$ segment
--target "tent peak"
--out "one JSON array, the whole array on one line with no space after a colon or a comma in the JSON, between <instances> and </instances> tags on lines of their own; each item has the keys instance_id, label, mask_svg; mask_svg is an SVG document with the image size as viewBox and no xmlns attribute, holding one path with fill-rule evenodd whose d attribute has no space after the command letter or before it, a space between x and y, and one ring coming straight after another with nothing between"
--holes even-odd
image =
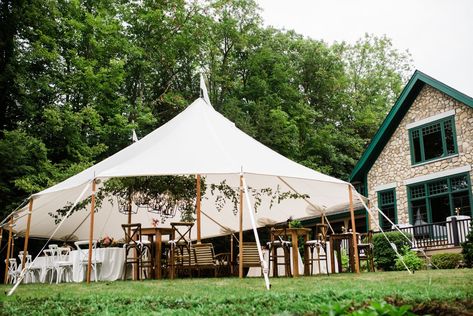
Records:
<instances>
[{"instance_id":1,"label":"tent peak","mask_svg":"<svg viewBox=\"0 0 473 316\"><path fill-rule=\"evenodd\" d=\"M200 74L200 96L207 104L207 105L211 106L211 103L208 94L207 89L204 78L202 71Z\"/></svg>"}]
</instances>

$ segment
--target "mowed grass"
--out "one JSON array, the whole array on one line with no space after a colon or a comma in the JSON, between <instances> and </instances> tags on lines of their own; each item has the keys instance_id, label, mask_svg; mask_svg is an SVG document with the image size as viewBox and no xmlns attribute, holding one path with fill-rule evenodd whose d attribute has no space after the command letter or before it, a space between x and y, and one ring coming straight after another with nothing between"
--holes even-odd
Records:
<instances>
[{"instance_id":1,"label":"mowed grass","mask_svg":"<svg viewBox=\"0 0 473 316\"><path fill-rule=\"evenodd\" d=\"M297 315L310 315L329 314L331 310L334 315L365 308L372 302L385 301L394 305L410 304L413 312L423 314L467 315L473 312L473 269L461 269L457 270L436 270L420 271L410 276L407 272L386 272L305 277L295 278L271 278L272 290L266 291L262 278L202 278L167 280L101 282L88 285L84 284L22 284L13 296L7 297L5 293L12 286L1 285L0 313L7 315L115 315L119 314L192 315L269 315L274 314Z\"/></svg>"}]
</instances>

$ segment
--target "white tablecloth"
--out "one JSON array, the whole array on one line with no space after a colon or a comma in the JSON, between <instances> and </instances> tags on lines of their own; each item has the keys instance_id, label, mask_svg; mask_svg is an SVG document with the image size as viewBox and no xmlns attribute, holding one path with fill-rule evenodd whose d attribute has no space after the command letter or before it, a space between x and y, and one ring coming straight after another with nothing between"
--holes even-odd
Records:
<instances>
[{"instance_id":1,"label":"white tablecloth","mask_svg":"<svg viewBox=\"0 0 473 316\"><path fill-rule=\"evenodd\" d=\"M124 272L125 252L125 248L113 247L107 248L99 248L94 250L94 256L96 256L96 260L100 262L97 266L98 279L101 281L114 281L122 278ZM87 266L81 263L80 253L78 250L70 251L69 259L72 263L73 268L72 279L75 282L81 282L85 280ZM47 263L47 258L43 256L36 259L33 266L42 269L42 275L41 279L43 281ZM94 280L94 274L92 270L91 279ZM88 249L82 252L87 256Z\"/></svg>"},{"instance_id":2,"label":"white tablecloth","mask_svg":"<svg viewBox=\"0 0 473 316\"><path fill-rule=\"evenodd\" d=\"M107 248L96 248L94 255L97 261L102 263L97 265L98 280L102 281L114 281L122 278L124 270L125 254L125 249L117 247L111 247ZM70 259L73 263L73 282L81 282L85 280L87 266L81 263L80 253L78 250L70 251ZM92 270L91 276L91 280L94 280L94 274ZM88 250L82 252L87 255Z\"/></svg>"}]
</instances>

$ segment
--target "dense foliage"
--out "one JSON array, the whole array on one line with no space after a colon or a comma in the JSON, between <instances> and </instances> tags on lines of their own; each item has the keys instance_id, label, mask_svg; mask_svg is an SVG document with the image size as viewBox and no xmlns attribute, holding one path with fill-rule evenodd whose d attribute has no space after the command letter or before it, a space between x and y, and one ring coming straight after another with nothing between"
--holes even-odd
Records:
<instances>
[{"instance_id":1,"label":"dense foliage","mask_svg":"<svg viewBox=\"0 0 473 316\"><path fill-rule=\"evenodd\" d=\"M402 250L404 246L409 246L409 243L404 234L399 232L385 232L386 237L382 234L375 234L373 237L373 243L374 261L377 268L386 271L390 271L395 270L396 260L398 257L393 249L389 243L393 243L396 247L400 255L402 255ZM410 238L409 235L406 237Z\"/></svg>"},{"instance_id":2,"label":"dense foliage","mask_svg":"<svg viewBox=\"0 0 473 316\"><path fill-rule=\"evenodd\" d=\"M0 216L10 211L24 198L65 178L116 152L129 144L132 128L141 137L168 121L198 96L198 72L203 69L208 79L210 97L214 107L247 133L278 152L310 167L345 179L400 91L410 70L408 54L395 50L389 38L366 36L353 45L338 43L332 45L306 38L293 32L263 27L258 8L252 0L175 1L43 0L22 1L4 0L0 5Z\"/></svg>"},{"instance_id":3,"label":"dense foliage","mask_svg":"<svg viewBox=\"0 0 473 316\"><path fill-rule=\"evenodd\" d=\"M433 266L439 269L454 269L459 267L461 262L463 259L462 255L457 253L444 253L440 254L436 254L432 255L431 260Z\"/></svg>"}]
</instances>

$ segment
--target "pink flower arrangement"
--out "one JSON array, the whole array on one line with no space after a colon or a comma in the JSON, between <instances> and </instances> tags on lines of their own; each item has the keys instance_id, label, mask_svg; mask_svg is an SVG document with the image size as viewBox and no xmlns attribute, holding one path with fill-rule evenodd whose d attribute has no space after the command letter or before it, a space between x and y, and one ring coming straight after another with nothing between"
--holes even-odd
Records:
<instances>
[{"instance_id":1,"label":"pink flower arrangement","mask_svg":"<svg viewBox=\"0 0 473 316\"><path fill-rule=\"evenodd\" d=\"M102 247L108 247L112 245L114 241L113 238L112 238L107 235L103 237L100 241L101 248Z\"/></svg>"},{"instance_id":2,"label":"pink flower arrangement","mask_svg":"<svg viewBox=\"0 0 473 316\"><path fill-rule=\"evenodd\" d=\"M160 221L156 218L153 218L152 221L152 223L151 223L153 227L157 227L159 222Z\"/></svg>"}]
</instances>

